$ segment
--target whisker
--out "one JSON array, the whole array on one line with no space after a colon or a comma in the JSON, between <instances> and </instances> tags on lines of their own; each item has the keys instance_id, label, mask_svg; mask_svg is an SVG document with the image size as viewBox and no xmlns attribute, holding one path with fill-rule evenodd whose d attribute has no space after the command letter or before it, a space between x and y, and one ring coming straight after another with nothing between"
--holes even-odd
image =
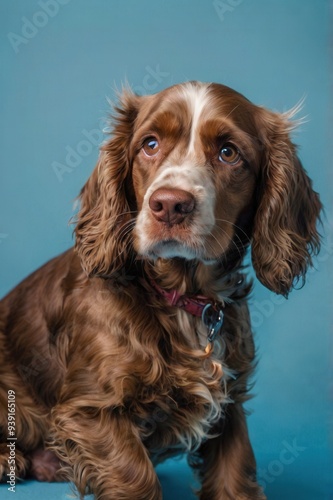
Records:
<instances>
[{"instance_id":1,"label":"whisker","mask_svg":"<svg viewBox=\"0 0 333 500\"><path fill-rule=\"evenodd\" d=\"M132 230L135 225L136 220L132 220L128 221L120 228L118 230L117 235L116 233L117 238L121 239L125 237Z\"/></svg>"},{"instance_id":2,"label":"whisker","mask_svg":"<svg viewBox=\"0 0 333 500\"><path fill-rule=\"evenodd\" d=\"M218 240L215 235L211 232L210 233L211 237L215 239L215 240L219 245L223 252L224 254L226 251L226 250ZM240 257L242 257L242 254L240 249L236 243L232 238L230 241L235 247ZM225 230L224 231L221 227L220 229L227 237L228 235ZM244 245L242 244L243 249L244 249Z\"/></svg>"},{"instance_id":3,"label":"whisker","mask_svg":"<svg viewBox=\"0 0 333 500\"><path fill-rule=\"evenodd\" d=\"M113 222L114 224L117 220L117 219L126 215L130 215L135 214L135 216L137 215L138 211L127 211L120 213L110 217L109 221ZM131 220L133 220L132 218Z\"/></svg>"},{"instance_id":4,"label":"whisker","mask_svg":"<svg viewBox=\"0 0 333 500\"><path fill-rule=\"evenodd\" d=\"M226 249L222 244L212 232L209 233L210 235L216 242L221 249L223 254L225 254L226 250ZM205 243L208 244L209 244L209 242ZM221 230L225 232L223 229ZM211 247L212 249L212 246Z\"/></svg>"},{"instance_id":5,"label":"whisker","mask_svg":"<svg viewBox=\"0 0 333 500\"><path fill-rule=\"evenodd\" d=\"M223 222L229 224L234 227L238 230L245 236L249 243L251 242L251 240L245 231L239 226L233 223L232 222L225 219L218 219L217 217L216 221Z\"/></svg>"},{"instance_id":6,"label":"whisker","mask_svg":"<svg viewBox=\"0 0 333 500\"><path fill-rule=\"evenodd\" d=\"M227 118L238 108L240 104L237 104L226 116L225 118Z\"/></svg>"}]
</instances>

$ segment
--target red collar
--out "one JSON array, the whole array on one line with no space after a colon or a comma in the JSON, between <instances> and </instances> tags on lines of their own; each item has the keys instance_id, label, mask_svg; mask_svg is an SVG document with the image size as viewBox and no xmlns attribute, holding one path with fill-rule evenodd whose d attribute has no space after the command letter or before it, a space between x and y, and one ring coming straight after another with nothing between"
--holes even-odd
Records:
<instances>
[{"instance_id":1,"label":"red collar","mask_svg":"<svg viewBox=\"0 0 333 500\"><path fill-rule=\"evenodd\" d=\"M161 288L155 281L151 280L152 285L158 294L164 298L169 306L177 307L184 310L190 314L197 317L201 317L203 322L208 330L208 341L211 345L216 336L221 330L223 323L225 305L221 302L218 302L201 295L190 296L182 295L176 290L172 290L168 291Z\"/></svg>"},{"instance_id":2,"label":"red collar","mask_svg":"<svg viewBox=\"0 0 333 500\"><path fill-rule=\"evenodd\" d=\"M212 304L211 300L204 296L199 295L193 296L181 295L177 290L173 290L167 291L158 286L156 282L152 280L151 283L160 296L164 298L169 306L178 307L186 311L190 314L194 316L201 317L204 309L208 304Z\"/></svg>"}]
</instances>

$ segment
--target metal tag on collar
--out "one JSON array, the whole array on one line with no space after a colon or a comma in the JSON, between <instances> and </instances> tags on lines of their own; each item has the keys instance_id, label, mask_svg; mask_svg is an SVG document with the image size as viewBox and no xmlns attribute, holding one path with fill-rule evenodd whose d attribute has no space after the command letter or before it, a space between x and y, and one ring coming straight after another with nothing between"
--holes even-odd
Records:
<instances>
[{"instance_id":1,"label":"metal tag on collar","mask_svg":"<svg viewBox=\"0 0 333 500\"><path fill-rule=\"evenodd\" d=\"M217 304L209 303L204 307L202 314L202 320L208 330L208 343L212 343L219 332L223 324L224 314L221 308L219 308Z\"/></svg>"}]
</instances>

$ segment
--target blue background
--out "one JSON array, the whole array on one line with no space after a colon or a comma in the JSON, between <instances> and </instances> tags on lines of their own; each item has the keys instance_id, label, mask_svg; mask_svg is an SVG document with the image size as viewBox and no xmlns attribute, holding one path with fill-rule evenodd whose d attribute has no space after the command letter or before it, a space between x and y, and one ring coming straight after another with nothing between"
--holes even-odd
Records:
<instances>
[{"instance_id":1,"label":"blue background","mask_svg":"<svg viewBox=\"0 0 333 500\"><path fill-rule=\"evenodd\" d=\"M29 273L53 256L72 245L72 228L68 225L76 195L92 170L98 154L96 140L101 134L109 108L106 97L114 98L114 90L127 80L139 93L152 93L177 82L194 79L224 83L243 93L254 102L282 112L293 106L305 95L306 99L302 115L308 119L295 134L301 159L326 207L326 216L323 221L324 246L316 262L316 272L309 273L307 285L302 290L293 292L288 301L278 298L257 283L251 304L259 360L254 391L255 398L247 404L252 413L248 420L259 469L259 476L270 500L327 500L333 498L332 475L333 470L329 430L332 419L330 393L332 389L332 264L333 260L332 201L332 143L329 95L332 79L329 63L329 27L331 14L329 0L227 0L218 2L211 0L58 0L51 14L41 14L43 0L2 0L0 7L1 98L0 273L0 296L4 294ZM194 499L190 487L194 480L184 461L169 461L158 469L166 499ZM41 498L66 500L69 487L65 484L48 485L29 482L17 485L16 499ZM0 489L0 498L11 498L4 484ZM60 176L58 163L67 168Z\"/></svg>"}]
</instances>

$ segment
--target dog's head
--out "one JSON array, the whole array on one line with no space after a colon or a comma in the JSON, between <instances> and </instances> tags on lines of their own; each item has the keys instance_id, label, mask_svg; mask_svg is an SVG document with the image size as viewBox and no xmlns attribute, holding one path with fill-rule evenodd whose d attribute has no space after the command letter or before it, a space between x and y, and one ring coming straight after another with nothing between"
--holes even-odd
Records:
<instances>
[{"instance_id":1,"label":"dog's head","mask_svg":"<svg viewBox=\"0 0 333 500\"><path fill-rule=\"evenodd\" d=\"M290 132L293 127L289 114L274 113L253 104L237 92L223 85L189 82L171 87L155 95L139 97L126 90L121 97L112 137L102 148L98 164L81 193L81 205L76 228L76 246L84 268L89 275L110 276L137 256L151 260L179 258L199 261L209 264L223 260L232 253L243 254L248 243L252 241L252 261L258 277L270 290L286 295L297 278L303 277L314 253L319 250L319 237L315 226L321 207L318 195L312 189L311 182L302 167L290 138Z\"/></svg>"}]
</instances>

